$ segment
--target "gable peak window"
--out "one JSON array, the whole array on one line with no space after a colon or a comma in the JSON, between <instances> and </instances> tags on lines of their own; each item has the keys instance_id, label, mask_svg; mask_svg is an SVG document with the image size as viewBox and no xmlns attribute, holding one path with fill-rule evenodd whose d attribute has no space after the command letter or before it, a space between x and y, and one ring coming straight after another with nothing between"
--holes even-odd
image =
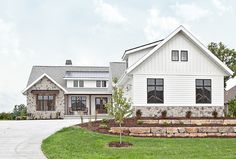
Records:
<instances>
[{"instance_id":1,"label":"gable peak window","mask_svg":"<svg viewBox=\"0 0 236 159\"><path fill-rule=\"evenodd\" d=\"M188 61L188 51L186 50L181 50L181 61Z\"/></svg>"},{"instance_id":2,"label":"gable peak window","mask_svg":"<svg viewBox=\"0 0 236 159\"><path fill-rule=\"evenodd\" d=\"M147 103L164 103L164 80L160 78L148 78L147 81Z\"/></svg>"},{"instance_id":3,"label":"gable peak window","mask_svg":"<svg viewBox=\"0 0 236 159\"><path fill-rule=\"evenodd\" d=\"M179 61L179 50L172 50L171 55L172 62L173 61Z\"/></svg>"},{"instance_id":4,"label":"gable peak window","mask_svg":"<svg viewBox=\"0 0 236 159\"><path fill-rule=\"evenodd\" d=\"M211 103L211 80L209 79L196 79L196 103L200 103L204 104Z\"/></svg>"}]
</instances>

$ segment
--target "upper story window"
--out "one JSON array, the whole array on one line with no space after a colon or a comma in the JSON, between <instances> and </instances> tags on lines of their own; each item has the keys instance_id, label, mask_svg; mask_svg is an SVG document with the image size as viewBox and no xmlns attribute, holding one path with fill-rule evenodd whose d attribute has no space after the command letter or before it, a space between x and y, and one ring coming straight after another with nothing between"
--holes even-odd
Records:
<instances>
[{"instance_id":1,"label":"upper story window","mask_svg":"<svg viewBox=\"0 0 236 159\"><path fill-rule=\"evenodd\" d=\"M96 81L96 87L101 87L101 81Z\"/></svg>"},{"instance_id":2,"label":"upper story window","mask_svg":"<svg viewBox=\"0 0 236 159\"><path fill-rule=\"evenodd\" d=\"M211 80L209 79L196 79L196 103L211 103Z\"/></svg>"},{"instance_id":3,"label":"upper story window","mask_svg":"<svg viewBox=\"0 0 236 159\"><path fill-rule=\"evenodd\" d=\"M171 55L172 62L173 61L179 61L179 51L177 50L172 50Z\"/></svg>"},{"instance_id":4,"label":"upper story window","mask_svg":"<svg viewBox=\"0 0 236 159\"><path fill-rule=\"evenodd\" d=\"M188 61L188 51L184 50L181 50L181 61Z\"/></svg>"},{"instance_id":5,"label":"upper story window","mask_svg":"<svg viewBox=\"0 0 236 159\"><path fill-rule=\"evenodd\" d=\"M84 87L84 82L85 81L81 80L79 82L79 87Z\"/></svg>"},{"instance_id":6,"label":"upper story window","mask_svg":"<svg viewBox=\"0 0 236 159\"><path fill-rule=\"evenodd\" d=\"M107 81L103 80L104 81L97 80L96 83L96 87L107 87Z\"/></svg>"},{"instance_id":7,"label":"upper story window","mask_svg":"<svg viewBox=\"0 0 236 159\"><path fill-rule=\"evenodd\" d=\"M126 60L126 70L128 67L128 57Z\"/></svg>"},{"instance_id":8,"label":"upper story window","mask_svg":"<svg viewBox=\"0 0 236 159\"><path fill-rule=\"evenodd\" d=\"M78 87L78 80L74 80L73 83L73 87Z\"/></svg>"},{"instance_id":9,"label":"upper story window","mask_svg":"<svg viewBox=\"0 0 236 159\"><path fill-rule=\"evenodd\" d=\"M51 95L38 95L37 98L37 102L36 100L37 105L36 110L39 111L55 111L55 96Z\"/></svg>"},{"instance_id":10,"label":"upper story window","mask_svg":"<svg viewBox=\"0 0 236 159\"><path fill-rule=\"evenodd\" d=\"M147 81L147 103L164 103L164 80L160 78L148 78Z\"/></svg>"}]
</instances>

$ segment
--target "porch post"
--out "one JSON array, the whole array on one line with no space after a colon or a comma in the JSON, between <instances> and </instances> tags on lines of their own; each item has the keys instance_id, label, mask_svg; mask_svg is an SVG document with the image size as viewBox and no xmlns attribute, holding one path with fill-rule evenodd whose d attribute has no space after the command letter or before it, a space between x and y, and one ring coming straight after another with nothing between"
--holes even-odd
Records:
<instances>
[{"instance_id":1,"label":"porch post","mask_svg":"<svg viewBox=\"0 0 236 159\"><path fill-rule=\"evenodd\" d=\"M91 95L89 95L89 115L91 115Z\"/></svg>"}]
</instances>

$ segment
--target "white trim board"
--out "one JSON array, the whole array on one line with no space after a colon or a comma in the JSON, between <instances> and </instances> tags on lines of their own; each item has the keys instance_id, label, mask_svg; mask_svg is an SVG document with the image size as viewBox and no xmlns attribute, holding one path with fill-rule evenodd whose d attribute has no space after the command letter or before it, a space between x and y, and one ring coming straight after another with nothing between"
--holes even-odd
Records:
<instances>
[{"instance_id":1,"label":"white trim board","mask_svg":"<svg viewBox=\"0 0 236 159\"><path fill-rule=\"evenodd\" d=\"M44 77L46 77L50 80L55 84L66 93L68 92L59 84L48 75L45 73L43 74L28 86L21 92L23 93L24 95L26 91L34 85L40 80Z\"/></svg>"}]
</instances>

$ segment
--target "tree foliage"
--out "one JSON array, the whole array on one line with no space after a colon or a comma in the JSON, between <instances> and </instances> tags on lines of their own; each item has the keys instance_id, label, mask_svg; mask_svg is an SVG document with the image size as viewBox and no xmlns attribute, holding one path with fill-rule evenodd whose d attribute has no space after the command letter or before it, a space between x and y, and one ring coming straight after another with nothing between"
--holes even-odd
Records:
<instances>
[{"instance_id":1,"label":"tree foliage","mask_svg":"<svg viewBox=\"0 0 236 159\"><path fill-rule=\"evenodd\" d=\"M228 47L221 42L220 41L217 45L217 43L212 42L208 45L208 49L215 55L223 62L234 72L233 76L231 76L232 78L235 77L236 73L236 51L234 49L226 48ZM225 77L224 82L224 86L226 86L226 81L231 77L229 76L227 77Z\"/></svg>"},{"instance_id":2,"label":"tree foliage","mask_svg":"<svg viewBox=\"0 0 236 159\"><path fill-rule=\"evenodd\" d=\"M23 116L27 116L27 109L25 105L23 104L19 104L21 105L15 105L13 111L12 115L13 113L13 119L17 119L15 118L20 117L22 118Z\"/></svg>"},{"instance_id":3,"label":"tree foliage","mask_svg":"<svg viewBox=\"0 0 236 159\"><path fill-rule=\"evenodd\" d=\"M236 99L233 99L229 101L228 106L229 115L235 117L236 117Z\"/></svg>"},{"instance_id":4,"label":"tree foliage","mask_svg":"<svg viewBox=\"0 0 236 159\"><path fill-rule=\"evenodd\" d=\"M123 91L122 89L117 87L116 85L117 81L116 79L113 79L114 84L112 92L112 98L106 105L107 110L109 115L113 117L116 123L118 123L121 129L121 125L123 124L125 118L130 117L133 113L133 109L131 107L131 102L124 97L123 95ZM121 142L121 136L122 132L120 130L120 144Z\"/></svg>"}]
</instances>

